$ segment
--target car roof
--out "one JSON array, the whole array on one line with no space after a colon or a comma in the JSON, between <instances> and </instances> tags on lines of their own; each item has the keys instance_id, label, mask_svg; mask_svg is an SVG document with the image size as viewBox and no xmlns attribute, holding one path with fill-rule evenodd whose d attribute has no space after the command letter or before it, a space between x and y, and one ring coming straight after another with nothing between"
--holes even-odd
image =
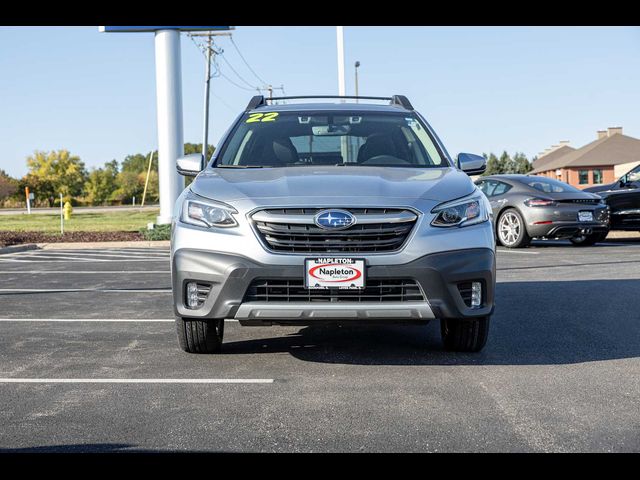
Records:
<instances>
[{"instance_id":1,"label":"car roof","mask_svg":"<svg viewBox=\"0 0 640 480\"><path fill-rule=\"evenodd\" d=\"M413 112L398 105L363 103L355 103L301 103L279 104L266 105L260 106L248 111L253 112L267 111L272 112L299 112L322 111L347 111L351 112L355 111L370 112L388 112L409 114Z\"/></svg>"},{"instance_id":2,"label":"car roof","mask_svg":"<svg viewBox=\"0 0 640 480\"><path fill-rule=\"evenodd\" d=\"M500 180L523 181L527 179L537 179L541 178L543 179L547 179L547 177L535 175L519 174L494 174L479 178L479 180L493 179Z\"/></svg>"}]
</instances>

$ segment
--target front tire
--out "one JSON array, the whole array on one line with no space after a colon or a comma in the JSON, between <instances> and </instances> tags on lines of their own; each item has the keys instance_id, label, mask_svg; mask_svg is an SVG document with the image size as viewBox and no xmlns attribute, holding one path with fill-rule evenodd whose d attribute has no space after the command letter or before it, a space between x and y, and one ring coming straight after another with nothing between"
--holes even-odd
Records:
<instances>
[{"instance_id":1,"label":"front tire","mask_svg":"<svg viewBox=\"0 0 640 480\"><path fill-rule=\"evenodd\" d=\"M441 319L441 336L445 349L450 351L465 352L478 352L482 350L486 343L488 336L490 321L490 316L485 317L462 319Z\"/></svg>"},{"instance_id":2,"label":"front tire","mask_svg":"<svg viewBox=\"0 0 640 480\"><path fill-rule=\"evenodd\" d=\"M181 318L179 317L175 319L179 345L185 352L192 353L217 353L221 350L224 331L224 319L220 320L210 319L197 319Z\"/></svg>"},{"instance_id":3,"label":"front tire","mask_svg":"<svg viewBox=\"0 0 640 480\"><path fill-rule=\"evenodd\" d=\"M575 246L591 246L596 243L601 242L605 239L609 232L597 232L599 233L594 233L590 235L584 235L576 237L570 238L571 243Z\"/></svg>"},{"instance_id":4,"label":"front tire","mask_svg":"<svg viewBox=\"0 0 640 480\"><path fill-rule=\"evenodd\" d=\"M520 248L528 246L531 240L526 229L526 224L522 216L517 210L510 208L501 213L497 223L497 237L501 245L510 248Z\"/></svg>"}]
</instances>

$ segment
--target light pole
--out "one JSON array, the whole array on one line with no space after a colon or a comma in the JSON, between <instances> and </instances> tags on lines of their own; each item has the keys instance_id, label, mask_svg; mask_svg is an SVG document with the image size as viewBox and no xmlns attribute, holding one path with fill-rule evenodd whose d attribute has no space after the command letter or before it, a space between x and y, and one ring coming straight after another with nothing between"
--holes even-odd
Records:
<instances>
[{"instance_id":1,"label":"light pole","mask_svg":"<svg viewBox=\"0 0 640 480\"><path fill-rule=\"evenodd\" d=\"M358 68L360 67L360 63L361 62L357 61L355 63L355 95L356 97L359 95L358 82ZM356 98L356 103L358 103L358 101Z\"/></svg>"}]
</instances>

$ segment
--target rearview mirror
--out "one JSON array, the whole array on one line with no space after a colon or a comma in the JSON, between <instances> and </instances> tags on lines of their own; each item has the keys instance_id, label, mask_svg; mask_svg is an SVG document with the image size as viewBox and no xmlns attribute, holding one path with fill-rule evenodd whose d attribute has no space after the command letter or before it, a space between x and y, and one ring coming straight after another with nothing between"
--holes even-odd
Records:
<instances>
[{"instance_id":1,"label":"rearview mirror","mask_svg":"<svg viewBox=\"0 0 640 480\"><path fill-rule=\"evenodd\" d=\"M467 153L459 153L456 161L458 168L469 175L478 175L483 173L486 169L486 160L483 156Z\"/></svg>"},{"instance_id":2,"label":"rearview mirror","mask_svg":"<svg viewBox=\"0 0 640 480\"><path fill-rule=\"evenodd\" d=\"M176 162L176 166L178 173L184 176L188 176L195 177L201 170L202 158L202 154L198 153L194 153L181 157L177 158Z\"/></svg>"}]
</instances>

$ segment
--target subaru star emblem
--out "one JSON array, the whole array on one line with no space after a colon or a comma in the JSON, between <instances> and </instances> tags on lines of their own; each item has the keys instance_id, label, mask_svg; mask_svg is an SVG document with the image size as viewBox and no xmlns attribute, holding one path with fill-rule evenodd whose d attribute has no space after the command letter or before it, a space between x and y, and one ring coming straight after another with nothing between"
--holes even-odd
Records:
<instances>
[{"instance_id":1,"label":"subaru star emblem","mask_svg":"<svg viewBox=\"0 0 640 480\"><path fill-rule=\"evenodd\" d=\"M341 210L325 210L318 213L315 217L314 221L317 226L323 229L330 229L334 230L341 229L345 229L351 226L355 223L355 217L349 212Z\"/></svg>"}]
</instances>

